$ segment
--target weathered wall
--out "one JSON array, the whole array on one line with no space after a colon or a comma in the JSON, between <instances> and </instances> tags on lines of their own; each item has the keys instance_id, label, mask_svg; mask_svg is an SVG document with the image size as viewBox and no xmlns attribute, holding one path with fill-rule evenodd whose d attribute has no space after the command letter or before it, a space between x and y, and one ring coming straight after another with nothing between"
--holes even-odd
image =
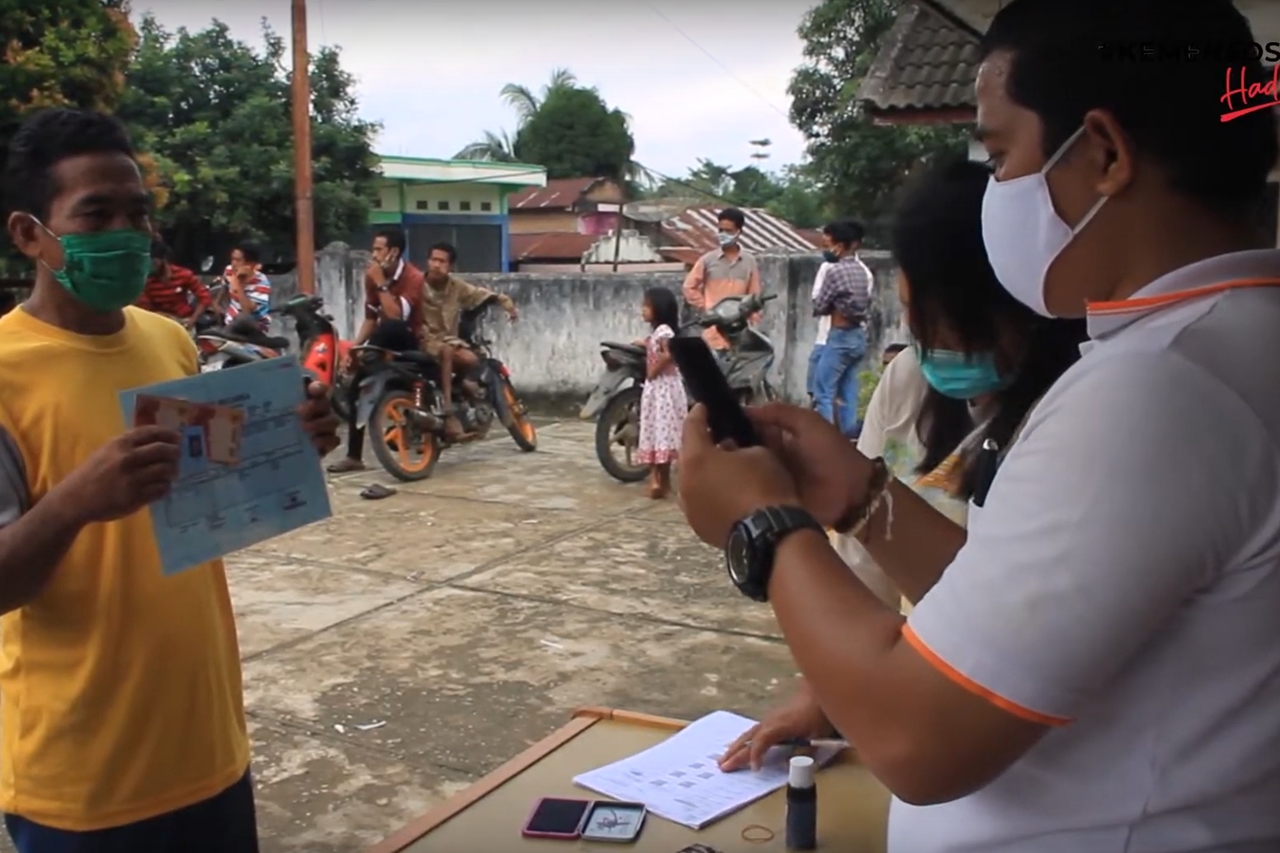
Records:
<instances>
[{"instance_id":1,"label":"weathered wall","mask_svg":"<svg viewBox=\"0 0 1280 853\"><path fill-rule=\"evenodd\" d=\"M683 273L618 273L507 273L467 274L468 281L509 294L516 302L522 315L519 324L510 326L499 310L490 313L487 330L497 355L510 366L519 388L526 394L560 397L586 396L600 371L599 342L609 341L627 342L643 336L646 330L639 314L643 291L650 286L665 286L678 293L684 278ZM777 356L773 370L773 381L785 398L796 401L805 399L804 384L808 358L818 325L809 308L814 276L821 259L815 255L778 255L759 258L764 292L780 295L768 304L760 329L776 344ZM317 288L345 338L354 333L362 316L362 274L369 255L335 243L318 254ZM863 257L876 274L876 294L868 326L869 353L875 357L886 342L903 339L899 328L901 313L893 282L893 267L886 254L867 252ZM297 290L293 275L274 279L275 302L284 301Z\"/></svg>"}]
</instances>

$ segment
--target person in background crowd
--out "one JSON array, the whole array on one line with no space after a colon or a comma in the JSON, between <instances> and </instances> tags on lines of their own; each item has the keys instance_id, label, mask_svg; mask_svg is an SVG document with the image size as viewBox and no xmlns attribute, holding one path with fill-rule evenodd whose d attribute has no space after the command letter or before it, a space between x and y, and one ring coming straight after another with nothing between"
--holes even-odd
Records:
<instances>
[{"instance_id":1,"label":"person in background crowd","mask_svg":"<svg viewBox=\"0 0 1280 853\"><path fill-rule=\"evenodd\" d=\"M881 366L885 370L898 354L909 348L907 344L903 343L891 343L885 347L882 353Z\"/></svg>"},{"instance_id":2,"label":"person in background crowd","mask_svg":"<svg viewBox=\"0 0 1280 853\"><path fill-rule=\"evenodd\" d=\"M364 282L365 302L365 318L353 341L355 345L367 344L397 351L409 351L418 348L423 324L423 290L425 283L424 274L404 257L406 243L404 233L400 228L390 227L378 231L374 237ZM327 467L331 473L340 473L363 470L365 466L362 460L365 431L356 424L359 387L362 376L358 364L349 383L348 418L348 443L346 457Z\"/></svg>"},{"instance_id":3,"label":"person in background crowd","mask_svg":"<svg viewBox=\"0 0 1280 853\"><path fill-rule=\"evenodd\" d=\"M684 383L668 349L668 344L679 325L679 308L675 294L662 286L646 289L641 307L642 317L651 326L651 332L643 342L646 350L646 379L642 392L637 461L650 467L649 496L654 499L663 499L669 494L671 467L678 455L683 420L688 408Z\"/></svg>"},{"instance_id":4,"label":"person in background crowd","mask_svg":"<svg viewBox=\"0 0 1280 853\"><path fill-rule=\"evenodd\" d=\"M228 285L227 322L229 326L239 319L251 318L264 333L270 328L271 283L261 270L263 253L261 246L252 242L243 242L231 251L230 264L225 274Z\"/></svg>"},{"instance_id":5,"label":"person in background crowd","mask_svg":"<svg viewBox=\"0 0 1280 853\"><path fill-rule=\"evenodd\" d=\"M157 236L151 244L151 272L147 278L145 288L137 303L138 307L175 318L187 328L193 328L202 315L211 308L212 300L209 290L190 269L171 263L169 247Z\"/></svg>"},{"instance_id":6,"label":"person in background crowd","mask_svg":"<svg viewBox=\"0 0 1280 853\"><path fill-rule=\"evenodd\" d=\"M172 575L162 572L148 505L165 497L178 474L180 434L156 426L128 427L119 402L119 392L198 374L196 345L175 323L135 307L151 267L149 199L127 132L114 117L87 111L51 108L28 116L11 139L3 184L9 239L36 267L32 297L0 320L0 674L0 808L17 853L257 853L258 840L236 625L223 562L217 559ZM338 444L326 388L313 382L298 416L321 456Z\"/></svg>"},{"instance_id":7,"label":"person in background crowd","mask_svg":"<svg viewBox=\"0 0 1280 853\"><path fill-rule=\"evenodd\" d=\"M816 382L818 367L830 329L830 316L819 316L814 343L809 356L806 378L806 389L811 407L816 404ZM812 289L811 298L815 299L820 291L827 271L838 259L830 249L826 248L823 253L823 261L816 272ZM829 238L823 234L824 246Z\"/></svg>"},{"instance_id":8,"label":"person in background crowd","mask_svg":"<svg viewBox=\"0 0 1280 853\"><path fill-rule=\"evenodd\" d=\"M859 389L858 372L866 354L865 322L870 300L873 277L869 269L857 255L864 232L861 224L851 221L829 223L823 230L823 239L835 260L824 276L821 288L813 299L813 314L830 320L830 331L818 361L815 379L815 410L826 419L835 424L849 437L856 437L858 431L857 412Z\"/></svg>"},{"instance_id":9,"label":"person in background crowd","mask_svg":"<svg viewBox=\"0 0 1280 853\"><path fill-rule=\"evenodd\" d=\"M764 445L739 451L714 445L701 406L689 413L682 448L681 504L699 537L722 547L744 590L762 590L825 718L857 746L859 760L893 792L888 838L889 853L1221 853L1271 853L1280 847L1280 468L1280 255L1260 216L1280 149L1274 111L1225 103L1223 81L1272 79L1254 54L1204 52L1193 61L1128 62L1099 50L1099 37L1117 45L1251 45L1257 40L1232 0L1014 0L996 13L983 39L976 86L977 133L995 168L983 202L983 237L992 268L1013 297L1044 317L1086 317L1087 351L1040 399L989 480L989 493L975 492L967 531L853 447L811 411L782 404L750 409ZM876 599L832 551L822 524L854 534L915 606L907 618Z\"/></svg>"},{"instance_id":10,"label":"person in background crowd","mask_svg":"<svg viewBox=\"0 0 1280 853\"><path fill-rule=\"evenodd\" d=\"M718 239L720 247L705 254L696 262L687 275L683 287L684 300L698 313L706 312L727 297L761 293L761 279L755 256L741 246L742 233L746 223L745 213L735 208L727 208L718 215ZM710 348L720 356L727 351L729 344L715 328L706 328L702 335ZM758 323L760 315L752 315L749 322Z\"/></svg>"},{"instance_id":11,"label":"person in background crowd","mask_svg":"<svg viewBox=\"0 0 1280 853\"><path fill-rule=\"evenodd\" d=\"M509 296L471 284L453 275L452 270L457 257L456 249L450 244L441 242L429 249L423 301L423 315L422 350L440 361L441 368L443 405L448 413L445 429L450 435L456 437L462 433L461 423L453 412L453 381L456 376L463 378L465 392L474 394L478 389L474 380L465 378L480 366L479 358L459 336L462 312L476 308L493 297L507 313L511 323L517 323L519 316L518 308Z\"/></svg>"}]
</instances>

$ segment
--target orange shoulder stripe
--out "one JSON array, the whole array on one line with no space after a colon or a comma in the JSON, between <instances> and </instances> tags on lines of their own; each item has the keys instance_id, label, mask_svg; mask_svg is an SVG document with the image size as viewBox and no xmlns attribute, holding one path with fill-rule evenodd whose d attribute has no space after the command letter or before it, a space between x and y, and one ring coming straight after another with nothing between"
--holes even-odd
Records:
<instances>
[{"instance_id":1,"label":"orange shoulder stripe","mask_svg":"<svg viewBox=\"0 0 1280 853\"><path fill-rule=\"evenodd\" d=\"M1053 727L1060 727L1071 723L1072 719L1045 714L1029 709L1002 696L979 684L954 668L933 651L908 625L903 624L902 635L907 643L926 661L949 680L968 691L986 700L1000 709L1017 717L1038 724Z\"/></svg>"}]
</instances>

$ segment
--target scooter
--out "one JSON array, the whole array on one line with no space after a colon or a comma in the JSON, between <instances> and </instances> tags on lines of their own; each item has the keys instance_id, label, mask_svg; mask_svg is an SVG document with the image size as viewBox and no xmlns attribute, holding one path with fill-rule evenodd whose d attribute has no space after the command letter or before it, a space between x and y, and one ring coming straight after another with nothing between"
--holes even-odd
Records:
<instances>
[{"instance_id":1,"label":"scooter","mask_svg":"<svg viewBox=\"0 0 1280 853\"><path fill-rule=\"evenodd\" d=\"M348 391L349 373L345 368L349 361L351 342L342 340L334 324L334 317L324 312L324 300L319 296L299 294L273 312L293 319L299 342L300 361L305 374L331 389L331 399L335 413L345 420L348 416Z\"/></svg>"},{"instance_id":2,"label":"scooter","mask_svg":"<svg viewBox=\"0 0 1280 853\"><path fill-rule=\"evenodd\" d=\"M649 467L632 461L639 442L640 402L646 375L646 354L644 348L633 344L601 342L601 356L606 366L579 415L584 420L596 419L595 445L597 458L606 472L621 482L639 482L647 476ZM701 329L714 328L728 341L729 349L718 358L730 385L743 405L772 401L778 398L767 377L776 350L769 338L750 325L749 319L777 295L754 295L725 297L700 319L681 327L681 334L694 333Z\"/></svg>"},{"instance_id":3,"label":"scooter","mask_svg":"<svg viewBox=\"0 0 1280 853\"><path fill-rule=\"evenodd\" d=\"M234 321L229 327L212 329L197 334L195 338L199 352L201 372L209 372L278 357L288 350L289 340L283 337L270 336L263 332L252 318L244 317Z\"/></svg>"}]
</instances>

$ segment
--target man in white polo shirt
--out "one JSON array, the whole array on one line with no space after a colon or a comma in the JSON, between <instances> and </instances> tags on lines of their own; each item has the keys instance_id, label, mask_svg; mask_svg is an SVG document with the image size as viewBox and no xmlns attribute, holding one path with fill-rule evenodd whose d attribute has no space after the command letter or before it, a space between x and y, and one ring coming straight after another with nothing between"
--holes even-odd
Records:
<instances>
[{"instance_id":1,"label":"man in white polo shirt","mask_svg":"<svg viewBox=\"0 0 1280 853\"><path fill-rule=\"evenodd\" d=\"M982 507L971 510L967 535L853 449L810 411L775 405L753 414L766 447L735 451L715 446L701 406L689 415L682 454L681 501L696 533L725 550L733 580L747 594L770 603L808 686L808 697L747 738L753 757L772 740L836 728L857 747L861 759L896 795L890 819L890 853L1261 853L1280 850L1280 254L1256 228L1256 214L1278 152L1274 115L1266 109L1222 123L1219 99L1228 68L1262 81L1258 61L1211 53L1189 63L1111 60L1099 44L1248 45L1255 39L1229 0L1014 0L996 16L987 35L977 84L979 133L996 169L981 223L991 262L1009 291L1046 316L1088 316L1092 338L1082 358L1039 402L997 470ZM877 600L833 554L821 526L853 530L916 606L905 619Z\"/></svg>"}]
</instances>

